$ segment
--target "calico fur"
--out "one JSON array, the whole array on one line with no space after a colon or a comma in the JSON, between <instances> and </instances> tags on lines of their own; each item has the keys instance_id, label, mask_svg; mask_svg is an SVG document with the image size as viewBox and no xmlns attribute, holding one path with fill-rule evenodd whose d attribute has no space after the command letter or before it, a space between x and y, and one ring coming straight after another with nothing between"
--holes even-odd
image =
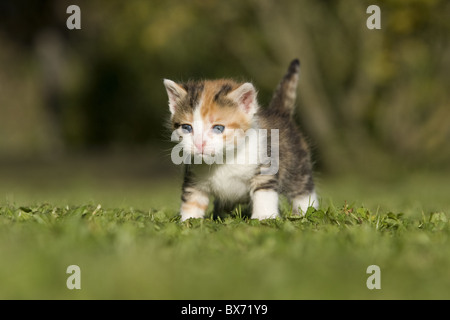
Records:
<instances>
[{"instance_id":1,"label":"calico fur","mask_svg":"<svg viewBox=\"0 0 450 320\"><path fill-rule=\"evenodd\" d=\"M224 144L224 148L235 148L227 139L235 130L266 129L268 134L268 141L272 141L271 130L278 129L278 140L275 145L268 143L266 151L268 155L274 154L274 146L277 150L278 171L272 174L264 174L264 170L270 166L266 163L225 164L185 164L184 177L182 188L180 215L182 220L203 217L208 207L210 196L214 197L214 213L219 216L224 211L231 211L237 203L251 203L252 218L263 220L279 216L278 209L279 195L284 194L293 204L293 214L304 214L309 206L318 207L318 201L315 191L309 147L293 120L300 63L296 58L291 63L285 75L274 92L271 102L267 108L260 107L257 101L257 91L251 83L239 83L229 79L194 81L179 84L166 79L164 83L169 97L170 121L173 130L180 138L181 142L186 149L205 158L223 151L216 145ZM224 127L224 131L219 134L213 129L218 125ZM187 125L192 128L191 133L184 129ZM236 158L240 150L236 149Z\"/></svg>"}]
</instances>

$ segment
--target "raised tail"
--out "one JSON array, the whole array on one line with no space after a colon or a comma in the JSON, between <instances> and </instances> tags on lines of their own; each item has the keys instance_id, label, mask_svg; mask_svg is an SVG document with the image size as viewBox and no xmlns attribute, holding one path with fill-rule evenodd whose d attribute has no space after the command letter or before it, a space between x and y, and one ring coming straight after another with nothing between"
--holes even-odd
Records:
<instances>
[{"instance_id":1,"label":"raised tail","mask_svg":"<svg viewBox=\"0 0 450 320\"><path fill-rule=\"evenodd\" d=\"M298 83L300 67L300 62L298 59L294 59L290 64L287 72L279 84L274 93L271 101L268 108L279 113L291 116L293 116L296 97L297 83Z\"/></svg>"}]
</instances>

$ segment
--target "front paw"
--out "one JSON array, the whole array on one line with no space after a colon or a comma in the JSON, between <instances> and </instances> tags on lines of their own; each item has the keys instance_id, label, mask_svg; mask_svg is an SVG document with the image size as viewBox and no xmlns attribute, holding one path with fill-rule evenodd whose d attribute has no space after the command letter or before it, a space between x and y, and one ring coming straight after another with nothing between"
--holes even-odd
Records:
<instances>
[{"instance_id":1,"label":"front paw","mask_svg":"<svg viewBox=\"0 0 450 320\"><path fill-rule=\"evenodd\" d=\"M278 211L253 211L252 214L251 219L265 220L266 219L274 219L278 217L279 217L279 215Z\"/></svg>"},{"instance_id":2,"label":"front paw","mask_svg":"<svg viewBox=\"0 0 450 320\"><path fill-rule=\"evenodd\" d=\"M180 210L181 219L179 220L183 221L187 220L191 218L204 218L205 213L207 206L208 205L199 206L198 204L194 203L183 203Z\"/></svg>"},{"instance_id":3,"label":"front paw","mask_svg":"<svg viewBox=\"0 0 450 320\"><path fill-rule=\"evenodd\" d=\"M260 220L269 219L274 219L279 216L278 209L278 192L271 190L259 190L254 193L253 200L253 207L251 219L256 219Z\"/></svg>"},{"instance_id":4,"label":"front paw","mask_svg":"<svg viewBox=\"0 0 450 320\"><path fill-rule=\"evenodd\" d=\"M309 207L313 207L318 210L319 204L317 194L313 191L312 193L294 198L293 203L293 214L295 215L299 215L304 216L306 213Z\"/></svg>"}]
</instances>

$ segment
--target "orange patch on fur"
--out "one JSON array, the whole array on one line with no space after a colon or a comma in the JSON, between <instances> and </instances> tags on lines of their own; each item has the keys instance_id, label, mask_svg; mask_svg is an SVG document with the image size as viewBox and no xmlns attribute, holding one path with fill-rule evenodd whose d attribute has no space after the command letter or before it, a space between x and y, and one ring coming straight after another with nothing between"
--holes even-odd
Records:
<instances>
[{"instance_id":1,"label":"orange patch on fur","mask_svg":"<svg viewBox=\"0 0 450 320\"><path fill-rule=\"evenodd\" d=\"M194 121L193 114L191 113L183 113L179 115L178 114L177 121L181 124L187 124L185 123L192 124Z\"/></svg>"},{"instance_id":2,"label":"orange patch on fur","mask_svg":"<svg viewBox=\"0 0 450 320\"><path fill-rule=\"evenodd\" d=\"M241 85L231 80L227 80L219 79L221 80L205 81L204 92L202 98L202 102L200 113L204 122L209 122L209 125L213 125L218 124L223 125L227 128L232 129L239 129L246 130L251 127L251 117L247 116L243 111L238 108L237 104L233 104L231 101L225 105L221 105L220 101L216 101L215 97L221 90L224 86L228 86L231 88L230 92Z\"/></svg>"},{"instance_id":3,"label":"orange patch on fur","mask_svg":"<svg viewBox=\"0 0 450 320\"><path fill-rule=\"evenodd\" d=\"M198 208L202 210L206 210L208 206L209 205L203 205L199 203L196 201L189 201L191 202L186 202L182 204L182 210L186 210L187 211L194 208Z\"/></svg>"},{"instance_id":4,"label":"orange patch on fur","mask_svg":"<svg viewBox=\"0 0 450 320\"><path fill-rule=\"evenodd\" d=\"M207 119L210 117L214 117L216 109L220 108L215 100L216 95L224 85L232 85L233 88L239 86L233 82L219 79L221 80L206 81L204 84L203 98L202 96L203 103L201 107L201 115L203 119Z\"/></svg>"}]
</instances>

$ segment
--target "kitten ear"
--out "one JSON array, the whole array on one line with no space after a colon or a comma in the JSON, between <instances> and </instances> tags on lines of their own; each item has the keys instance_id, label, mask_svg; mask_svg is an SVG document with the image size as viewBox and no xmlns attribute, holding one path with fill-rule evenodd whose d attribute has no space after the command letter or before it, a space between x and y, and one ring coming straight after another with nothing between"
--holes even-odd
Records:
<instances>
[{"instance_id":1,"label":"kitten ear","mask_svg":"<svg viewBox=\"0 0 450 320\"><path fill-rule=\"evenodd\" d=\"M251 83L248 82L243 84L236 89L229 93L227 96L238 103L239 107L247 114L252 115L256 112L258 108L258 104L256 99L257 93L254 87Z\"/></svg>"},{"instance_id":2,"label":"kitten ear","mask_svg":"<svg viewBox=\"0 0 450 320\"><path fill-rule=\"evenodd\" d=\"M171 113L174 114L176 109L177 104L187 93L182 87L173 81L168 79L164 79L164 84L168 95L169 101L169 108Z\"/></svg>"}]
</instances>

